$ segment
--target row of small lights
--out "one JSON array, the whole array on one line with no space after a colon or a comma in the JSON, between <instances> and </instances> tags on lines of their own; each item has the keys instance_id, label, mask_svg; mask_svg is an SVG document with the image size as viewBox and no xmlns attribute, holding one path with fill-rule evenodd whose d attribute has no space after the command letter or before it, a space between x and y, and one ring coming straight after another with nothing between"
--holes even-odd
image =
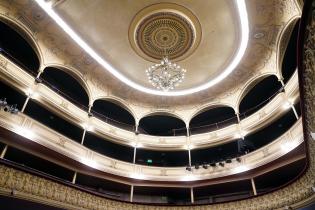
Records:
<instances>
[{"instance_id":1,"label":"row of small lights","mask_svg":"<svg viewBox=\"0 0 315 210\"><path fill-rule=\"evenodd\" d=\"M225 165L225 163L232 163L232 159L227 159L227 160L219 162L206 163L199 165L200 164L195 164L194 167L193 166L187 166L186 169L187 171L191 171L194 169L192 168L196 169L196 170L200 169L200 167L201 165L203 169L208 169L209 167L213 167L213 168L217 167L217 164L222 167L226 166ZM240 163L241 162L241 158L239 157L238 156L235 160Z\"/></svg>"},{"instance_id":2,"label":"row of small lights","mask_svg":"<svg viewBox=\"0 0 315 210\"><path fill-rule=\"evenodd\" d=\"M0 107L1 111L2 109L6 112L8 112L12 114L16 114L20 111L17 108L17 104L9 105L6 100L6 98L2 98L4 99L0 99Z\"/></svg>"}]
</instances>

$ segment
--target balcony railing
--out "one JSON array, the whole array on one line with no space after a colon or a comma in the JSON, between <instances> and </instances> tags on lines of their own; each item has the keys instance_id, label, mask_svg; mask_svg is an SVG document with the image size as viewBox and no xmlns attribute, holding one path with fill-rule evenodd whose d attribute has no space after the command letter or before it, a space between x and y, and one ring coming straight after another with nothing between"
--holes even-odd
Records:
<instances>
[{"instance_id":1,"label":"balcony railing","mask_svg":"<svg viewBox=\"0 0 315 210\"><path fill-rule=\"evenodd\" d=\"M270 98L257 106L262 106L263 108L251 115L247 117L240 122L243 129L246 129L246 132L251 132L255 130L257 126L261 126L266 123L274 119L282 113L283 113L282 105L287 97L290 97L294 101L298 96L297 74L295 73L285 87L286 93L279 93L274 99ZM38 101L43 104L48 104L54 108L58 108L64 114L69 116L73 123L81 123L87 121L87 112L71 103L68 103L68 107L64 107L60 104L64 101L67 103L68 98L58 97L59 94L53 94L51 89L44 85L40 85L36 90L41 100ZM198 145L207 146L220 141L224 143L235 137L235 133L238 132L236 124L228 126L228 121L226 122L218 123L218 125L210 125L209 131L218 126L221 130L216 130L200 134L190 136L191 143L198 147ZM167 136L163 137L140 134L137 141L147 148L176 148L183 147L187 142L186 137L186 128L179 131L170 131L175 133L176 137L172 136ZM134 142L136 137L134 132L129 132L134 129L130 126L127 131L127 129L114 126L109 123L107 124L102 120L95 120L98 118L91 119L91 125L95 128L94 131L102 136L106 137L110 136L112 140L129 145ZM26 73L13 65L8 65L7 67L10 74L6 74L6 71L1 73L10 78L13 76L17 83L17 88L21 88L24 86L32 86L32 80L30 76L26 77ZM267 102L267 105L263 106L263 104ZM116 122L112 123L116 125ZM52 103L56 101L57 103ZM139 133L144 133L143 131Z\"/></svg>"},{"instance_id":2,"label":"balcony railing","mask_svg":"<svg viewBox=\"0 0 315 210\"><path fill-rule=\"evenodd\" d=\"M133 178L133 174L140 171L144 179L160 181L176 181L181 180L188 175L185 167L159 167L139 165L117 160L97 153L49 128L42 124L30 118L23 114L13 115L3 111L0 111L0 124L7 129L24 136L30 140L47 147L52 150L62 154L72 159L104 172L124 177ZM274 160L295 148L303 142L303 137L302 122L300 118L288 131L268 145L242 156L242 157L248 168L252 169L260 166ZM210 168L206 171L202 170L195 170L190 180L201 180L220 177L230 175L237 173L234 169L242 164L237 161L233 161L224 167L220 167ZM60 148L60 138L64 142ZM282 148L282 147L288 143L288 148Z\"/></svg>"}]
</instances>

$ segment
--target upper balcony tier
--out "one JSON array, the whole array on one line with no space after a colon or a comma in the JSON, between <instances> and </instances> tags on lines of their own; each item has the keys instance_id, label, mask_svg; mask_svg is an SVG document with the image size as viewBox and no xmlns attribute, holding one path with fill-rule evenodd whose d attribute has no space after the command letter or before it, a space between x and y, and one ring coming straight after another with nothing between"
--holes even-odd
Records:
<instances>
[{"instance_id":1,"label":"upper balcony tier","mask_svg":"<svg viewBox=\"0 0 315 210\"><path fill-rule=\"evenodd\" d=\"M289 104L294 104L297 100L299 96L298 87L298 77L296 71L284 87L284 91L280 92L276 95L265 105L260 109L249 116L243 119L237 124L233 124L219 129L204 133L188 136L155 136L143 134L138 134L132 131L120 128L97 117L89 117L87 111L76 105L60 94L44 84L34 82L34 77L26 72L12 61L3 55L0 55L1 65L0 77L5 80L30 97L45 106L52 111L56 111L73 124L87 128L87 126L95 133L114 142L125 145L134 146L137 144L140 147L158 150L181 150L189 148L194 148L207 147L226 143L248 134L267 125L276 119L284 113Z\"/></svg>"}]
</instances>

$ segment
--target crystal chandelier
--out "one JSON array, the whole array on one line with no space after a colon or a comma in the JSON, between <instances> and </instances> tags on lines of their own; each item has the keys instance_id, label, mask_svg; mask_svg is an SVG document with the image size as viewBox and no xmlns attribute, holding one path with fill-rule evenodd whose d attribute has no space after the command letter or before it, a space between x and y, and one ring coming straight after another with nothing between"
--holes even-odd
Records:
<instances>
[{"instance_id":1,"label":"crystal chandelier","mask_svg":"<svg viewBox=\"0 0 315 210\"><path fill-rule=\"evenodd\" d=\"M146 73L148 77L150 83L155 87L160 90L167 91L172 90L182 82L185 76L184 75L186 71L186 70L181 68L180 66L175 63L173 63L169 60L167 56L164 56L161 61L160 63L153 65L146 70Z\"/></svg>"}]
</instances>

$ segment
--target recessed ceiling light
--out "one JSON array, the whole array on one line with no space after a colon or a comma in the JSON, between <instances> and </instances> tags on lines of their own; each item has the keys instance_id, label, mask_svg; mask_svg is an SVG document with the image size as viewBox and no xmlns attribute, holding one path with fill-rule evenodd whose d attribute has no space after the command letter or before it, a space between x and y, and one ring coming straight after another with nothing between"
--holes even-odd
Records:
<instances>
[{"instance_id":1,"label":"recessed ceiling light","mask_svg":"<svg viewBox=\"0 0 315 210\"><path fill-rule=\"evenodd\" d=\"M27 138L32 140L34 138L35 134L30 128L26 128L21 126L16 126L15 128L15 132L20 135Z\"/></svg>"},{"instance_id":2,"label":"recessed ceiling light","mask_svg":"<svg viewBox=\"0 0 315 210\"><path fill-rule=\"evenodd\" d=\"M292 106L290 102L288 101L286 101L283 105L284 110L285 109L288 109Z\"/></svg>"},{"instance_id":3,"label":"recessed ceiling light","mask_svg":"<svg viewBox=\"0 0 315 210\"><path fill-rule=\"evenodd\" d=\"M136 179L140 179L140 180L145 178L145 176L143 174L139 173L132 173L130 176L131 178Z\"/></svg>"},{"instance_id":4,"label":"recessed ceiling light","mask_svg":"<svg viewBox=\"0 0 315 210\"><path fill-rule=\"evenodd\" d=\"M240 165L242 166L239 166L235 168L234 168L233 172L234 170L234 173L241 173L249 170L249 167L245 165Z\"/></svg>"},{"instance_id":5,"label":"recessed ceiling light","mask_svg":"<svg viewBox=\"0 0 315 210\"><path fill-rule=\"evenodd\" d=\"M196 179L196 178L193 174L189 174L184 176L179 180L182 181L192 181Z\"/></svg>"},{"instance_id":6,"label":"recessed ceiling light","mask_svg":"<svg viewBox=\"0 0 315 210\"><path fill-rule=\"evenodd\" d=\"M83 129L85 129L87 131L92 131L93 130L93 126L88 123L83 123L82 125Z\"/></svg>"},{"instance_id":7,"label":"recessed ceiling light","mask_svg":"<svg viewBox=\"0 0 315 210\"><path fill-rule=\"evenodd\" d=\"M88 166L93 168L97 168L98 165L97 162L91 159L86 158L82 157L81 160L82 163Z\"/></svg>"},{"instance_id":8,"label":"recessed ceiling light","mask_svg":"<svg viewBox=\"0 0 315 210\"><path fill-rule=\"evenodd\" d=\"M281 149L285 152L288 152L292 150L297 146L296 142L292 141L288 142L287 142L281 145Z\"/></svg>"}]
</instances>

